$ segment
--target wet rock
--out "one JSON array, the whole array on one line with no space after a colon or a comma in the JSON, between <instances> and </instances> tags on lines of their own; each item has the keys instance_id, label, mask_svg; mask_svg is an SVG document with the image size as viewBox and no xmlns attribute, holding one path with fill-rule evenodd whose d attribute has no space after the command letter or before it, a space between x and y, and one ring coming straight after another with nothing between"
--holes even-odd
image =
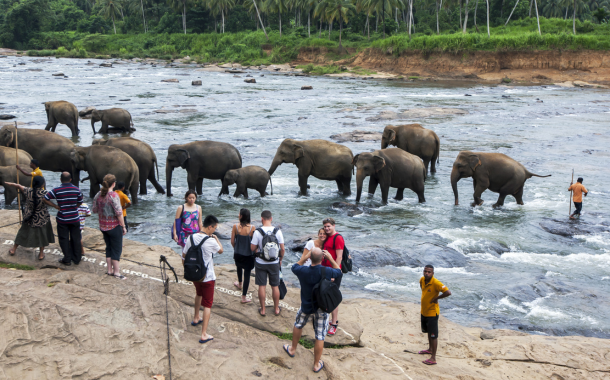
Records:
<instances>
[{"instance_id":1,"label":"wet rock","mask_svg":"<svg viewBox=\"0 0 610 380\"><path fill-rule=\"evenodd\" d=\"M364 212L363 210L354 204L345 202L334 202L331 206L332 209L338 210L342 210L347 212L347 216L353 216L363 214Z\"/></svg>"},{"instance_id":2,"label":"wet rock","mask_svg":"<svg viewBox=\"0 0 610 380\"><path fill-rule=\"evenodd\" d=\"M306 118L308 117L298 117L297 121L298 120L308 119Z\"/></svg>"},{"instance_id":3,"label":"wet rock","mask_svg":"<svg viewBox=\"0 0 610 380\"><path fill-rule=\"evenodd\" d=\"M510 95L502 95L502 98L510 98Z\"/></svg>"},{"instance_id":4,"label":"wet rock","mask_svg":"<svg viewBox=\"0 0 610 380\"><path fill-rule=\"evenodd\" d=\"M177 112L182 113L196 113L197 111L197 109L181 109Z\"/></svg>"},{"instance_id":5,"label":"wet rock","mask_svg":"<svg viewBox=\"0 0 610 380\"><path fill-rule=\"evenodd\" d=\"M298 252L302 252L303 251L305 246L309 240L313 240L317 239L317 234L309 234L311 235L306 235L292 240L287 244L286 248L290 249L290 250Z\"/></svg>"},{"instance_id":6,"label":"wet rock","mask_svg":"<svg viewBox=\"0 0 610 380\"><path fill-rule=\"evenodd\" d=\"M398 113L393 111L386 110L381 112L376 116L371 117L364 119L370 122L389 120L402 119L413 119L433 117L451 116L468 114L468 111L460 109L454 108L428 107L430 108L415 108Z\"/></svg>"},{"instance_id":7,"label":"wet rock","mask_svg":"<svg viewBox=\"0 0 610 380\"><path fill-rule=\"evenodd\" d=\"M480 79L476 74L472 73L468 74L467 74L463 76L463 78L468 79Z\"/></svg>"},{"instance_id":8,"label":"wet rock","mask_svg":"<svg viewBox=\"0 0 610 380\"><path fill-rule=\"evenodd\" d=\"M241 76L237 75L232 76L235 78L241 78Z\"/></svg>"},{"instance_id":9,"label":"wet rock","mask_svg":"<svg viewBox=\"0 0 610 380\"><path fill-rule=\"evenodd\" d=\"M492 330L483 330L480 334L480 338L483 340L495 339L499 337L506 336L526 336L530 334L514 330L502 329L494 329Z\"/></svg>"},{"instance_id":10,"label":"wet rock","mask_svg":"<svg viewBox=\"0 0 610 380\"><path fill-rule=\"evenodd\" d=\"M469 94L465 94L464 96L470 97L473 95Z\"/></svg>"},{"instance_id":11,"label":"wet rock","mask_svg":"<svg viewBox=\"0 0 610 380\"><path fill-rule=\"evenodd\" d=\"M331 135L330 138L338 142L364 142L381 141L382 133L378 132L357 130L350 132L340 133L342 134Z\"/></svg>"},{"instance_id":12,"label":"wet rock","mask_svg":"<svg viewBox=\"0 0 610 380\"><path fill-rule=\"evenodd\" d=\"M34 68L29 68L25 70L33 72L39 72L43 71L42 69Z\"/></svg>"},{"instance_id":13,"label":"wet rock","mask_svg":"<svg viewBox=\"0 0 610 380\"><path fill-rule=\"evenodd\" d=\"M169 83L179 83L179 80L174 78L170 79L166 79L160 81L162 82Z\"/></svg>"},{"instance_id":14,"label":"wet rock","mask_svg":"<svg viewBox=\"0 0 610 380\"><path fill-rule=\"evenodd\" d=\"M200 86L202 85L202 81L200 80L193 80L192 83L193 86Z\"/></svg>"},{"instance_id":15,"label":"wet rock","mask_svg":"<svg viewBox=\"0 0 610 380\"><path fill-rule=\"evenodd\" d=\"M542 229L552 234L568 237L572 237L576 235L586 235L604 233L610 232L610 227L605 225L597 225L589 223L585 221L565 219L566 220L550 219L546 219L539 223Z\"/></svg>"},{"instance_id":16,"label":"wet rock","mask_svg":"<svg viewBox=\"0 0 610 380\"><path fill-rule=\"evenodd\" d=\"M89 106L79 111L79 116L82 118L91 118L91 113L97 108Z\"/></svg>"},{"instance_id":17,"label":"wet rock","mask_svg":"<svg viewBox=\"0 0 610 380\"><path fill-rule=\"evenodd\" d=\"M51 75L57 77L61 76L64 76L64 73L60 73L62 72L58 73L54 73Z\"/></svg>"},{"instance_id":18,"label":"wet rock","mask_svg":"<svg viewBox=\"0 0 610 380\"><path fill-rule=\"evenodd\" d=\"M532 77L534 79L544 80L548 80L551 79L543 75L539 74Z\"/></svg>"},{"instance_id":19,"label":"wet rock","mask_svg":"<svg viewBox=\"0 0 610 380\"><path fill-rule=\"evenodd\" d=\"M380 248L372 250L361 251L357 250L350 250L354 263L358 267L378 267L391 265L396 266L422 267L428 264L432 264L436 267L444 268L463 267L467 265L468 261L467 257L454 249L429 243L423 243L401 250L386 248Z\"/></svg>"},{"instance_id":20,"label":"wet rock","mask_svg":"<svg viewBox=\"0 0 610 380\"><path fill-rule=\"evenodd\" d=\"M302 85L301 90L313 90L313 87L311 86L303 86Z\"/></svg>"},{"instance_id":21,"label":"wet rock","mask_svg":"<svg viewBox=\"0 0 610 380\"><path fill-rule=\"evenodd\" d=\"M119 101L129 101L132 99L119 99Z\"/></svg>"},{"instance_id":22,"label":"wet rock","mask_svg":"<svg viewBox=\"0 0 610 380\"><path fill-rule=\"evenodd\" d=\"M256 83L256 80L253 78L248 78L250 79L245 79L244 82L247 83Z\"/></svg>"},{"instance_id":23,"label":"wet rock","mask_svg":"<svg viewBox=\"0 0 610 380\"><path fill-rule=\"evenodd\" d=\"M226 73L230 73L237 74L246 73L245 71L241 70L225 70Z\"/></svg>"},{"instance_id":24,"label":"wet rock","mask_svg":"<svg viewBox=\"0 0 610 380\"><path fill-rule=\"evenodd\" d=\"M155 110L152 112L157 113L166 114L173 113L177 113L178 111L179 110L175 110L162 108L162 109Z\"/></svg>"},{"instance_id":25,"label":"wet rock","mask_svg":"<svg viewBox=\"0 0 610 380\"><path fill-rule=\"evenodd\" d=\"M111 68L113 64L109 62L106 62L102 63L98 66L103 67L107 67Z\"/></svg>"},{"instance_id":26,"label":"wet rock","mask_svg":"<svg viewBox=\"0 0 610 380\"><path fill-rule=\"evenodd\" d=\"M8 120L12 119L17 117L16 116L8 114L0 114L0 120Z\"/></svg>"}]
</instances>

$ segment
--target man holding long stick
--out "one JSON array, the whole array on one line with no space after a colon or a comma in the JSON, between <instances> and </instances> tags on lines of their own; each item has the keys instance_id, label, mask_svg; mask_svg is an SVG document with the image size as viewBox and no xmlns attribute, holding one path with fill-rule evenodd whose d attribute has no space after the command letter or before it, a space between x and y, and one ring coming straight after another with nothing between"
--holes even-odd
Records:
<instances>
[{"instance_id":1,"label":"man holding long stick","mask_svg":"<svg viewBox=\"0 0 610 380\"><path fill-rule=\"evenodd\" d=\"M575 208L574 213L570 215L570 219L575 219L575 215L579 216L582 209L582 193L587 197L588 191L582 183L584 178L579 177L576 184L571 183L567 191L573 191L573 200Z\"/></svg>"}]
</instances>

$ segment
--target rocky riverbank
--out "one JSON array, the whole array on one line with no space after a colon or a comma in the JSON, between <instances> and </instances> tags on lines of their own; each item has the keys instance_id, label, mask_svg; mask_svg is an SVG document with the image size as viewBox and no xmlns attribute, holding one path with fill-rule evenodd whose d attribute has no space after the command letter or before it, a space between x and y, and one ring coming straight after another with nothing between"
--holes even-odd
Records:
<instances>
[{"instance_id":1,"label":"rocky riverbank","mask_svg":"<svg viewBox=\"0 0 610 380\"><path fill-rule=\"evenodd\" d=\"M426 338L419 330L419 306L411 304L354 298L343 301L340 333L326 342L334 347L324 351L325 370L317 375L310 371L314 351L299 346L296 358L289 358L282 350L283 341L277 333L290 333L294 315L298 307L298 289L290 286L280 317L258 315L256 294L251 304L239 304L239 293L232 286L235 274L233 266L217 266L217 287L209 331L216 339L203 346L197 342L201 329L190 325L194 292L191 285L171 280L167 302L172 375L177 379L206 374L214 378L228 379L247 378L326 379L484 379L602 379L610 377L610 341L596 338L538 336L510 330L485 330L462 327L441 317L438 365L429 367L421 363L422 356L415 354L426 345ZM0 269L0 310L0 379L30 378L34 379L103 378L149 379L156 374L169 375L167 350L166 303L158 266L160 255L165 255L181 276L180 259L171 249L125 240L122 267L127 280L121 281L105 275L102 238L98 230L86 229L84 236L86 257L80 265L58 268L57 260L61 257L57 244L48 247L46 258L39 262L33 249L19 248L15 257L7 255L18 226L0 228L0 238L4 248L0 252L0 262L31 265L35 270ZM18 221L16 211L1 210L0 215L4 225ZM308 325L305 338L310 340L312 330Z\"/></svg>"}]
</instances>

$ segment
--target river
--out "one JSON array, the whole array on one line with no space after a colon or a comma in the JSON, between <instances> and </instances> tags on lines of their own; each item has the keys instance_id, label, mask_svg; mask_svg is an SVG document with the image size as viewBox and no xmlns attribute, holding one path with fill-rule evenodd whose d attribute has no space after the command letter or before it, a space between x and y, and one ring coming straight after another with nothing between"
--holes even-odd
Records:
<instances>
[{"instance_id":1,"label":"river","mask_svg":"<svg viewBox=\"0 0 610 380\"><path fill-rule=\"evenodd\" d=\"M137 131L130 136L150 143L159 159L160 183L165 186L165 161L168 145L206 139L231 143L239 149L245 165L268 167L283 138L311 139L354 130L382 131L385 125L418 122L438 133L442 143L437 175L428 176L425 189L426 203L418 204L416 195L407 188L404 201L382 205L379 190L373 199L362 198L366 213L352 217L329 206L337 201L355 202L355 176L352 185L353 194L345 199L337 193L335 183L309 178L310 196L299 196L296 167L284 163L273 176L274 195L261 199L255 191L249 200L219 197L220 181L205 180L203 194L196 202L223 222L236 220L240 207L248 207L256 217L264 208L272 210L275 222L282 222L287 241L318 231L323 217L332 216L360 266L343 281L346 295L419 302L422 266L405 265L412 252L428 248L459 255L460 260L439 265L435 274L454 294L441 302L441 314L466 326L519 329L540 334L610 337L610 240L609 225L610 150L610 91L601 89L564 88L557 86L519 86L341 79L322 77L296 77L270 72L251 72L257 84L244 83L245 73L238 78L230 74L198 71L196 67L179 68L125 63L109 68L98 67L100 60L57 59L36 62L30 57L0 58L0 103L0 112L16 115L25 128L45 128L46 118L42 101L67 100L81 109L89 105L101 109L121 106L131 112ZM526 183L521 207L509 195L503 208L492 209L498 194L485 191L483 207L471 208L472 180L459 181L460 205L455 207L449 177L453 161L460 149L506 153L536 174L553 174L550 178L530 178ZM173 199L157 193L149 182L149 194L140 198L142 203L128 210L131 229L128 238L143 242L176 247L169 237L169 225L186 189L186 171L174 170ZM540 225L566 226L568 211L568 188L572 167L590 191L579 226L584 232L570 238L550 233ZM385 110L396 111L433 106L463 109L467 114L398 121L365 121ZM89 146L93 137L89 120L80 120L80 137L74 140L78 145ZM355 154L380 148L380 142L345 143ZM232 263L232 248L224 239L225 254L215 258L216 263ZM289 250L284 271L288 281L294 281L288 266L297 261L297 254ZM49 185L58 185L58 173L44 172ZM68 127L59 124L56 132L70 138ZM163 107L169 110L192 110L165 114L152 112ZM180 83L160 83L168 78L178 78ZM312 85L313 91L300 91L301 85ZM191 86L191 80L202 80L203 86ZM67 78L50 75L61 71ZM97 227L93 217L86 224ZM88 182L81 186L88 193Z\"/></svg>"}]
</instances>

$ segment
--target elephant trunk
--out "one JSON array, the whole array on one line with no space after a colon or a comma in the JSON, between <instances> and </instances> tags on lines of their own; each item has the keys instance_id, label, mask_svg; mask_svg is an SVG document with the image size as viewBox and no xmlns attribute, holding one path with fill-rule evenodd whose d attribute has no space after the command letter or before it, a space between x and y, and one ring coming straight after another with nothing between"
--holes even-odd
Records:
<instances>
[{"instance_id":1,"label":"elephant trunk","mask_svg":"<svg viewBox=\"0 0 610 380\"><path fill-rule=\"evenodd\" d=\"M356 202L358 203L360 201L362 190L364 178L367 176L363 173L364 172L358 171L356 176L357 188Z\"/></svg>"},{"instance_id":2,"label":"elephant trunk","mask_svg":"<svg viewBox=\"0 0 610 380\"><path fill-rule=\"evenodd\" d=\"M171 185L172 179L173 168L171 165L167 164L166 167L166 186L167 196L169 197L173 196L171 189Z\"/></svg>"},{"instance_id":3,"label":"elephant trunk","mask_svg":"<svg viewBox=\"0 0 610 380\"><path fill-rule=\"evenodd\" d=\"M388 146L388 142L386 140L382 139L381 144L381 149L386 149Z\"/></svg>"},{"instance_id":4,"label":"elephant trunk","mask_svg":"<svg viewBox=\"0 0 610 380\"><path fill-rule=\"evenodd\" d=\"M282 164L282 160L276 155L276 156L272 162L271 166L268 171L268 172L270 176L274 173L278 166Z\"/></svg>"},{"instance_id":5,"label":"elephant trunk","mask_svg":"<svg viewBox=\"0 0 610 380\"><path fill-rule=\"evenodd\" d=\"M92 116L91 121L91 125L93 132L94 136L96 134L95 127L94 128L95 120Z\"/></svg>"},{"instance_id":6,"label":"elephant trunk","mask_svg":"<svg viewBox=\"0 0 610 380\"><path fill-rule=\"evenodd\" d=\"M460 179L460 173L454 168L453 167L451 174L451 184L453 191L455 199L455 205L459 205L457 183Z\"/></svg>"}]
</instances>

